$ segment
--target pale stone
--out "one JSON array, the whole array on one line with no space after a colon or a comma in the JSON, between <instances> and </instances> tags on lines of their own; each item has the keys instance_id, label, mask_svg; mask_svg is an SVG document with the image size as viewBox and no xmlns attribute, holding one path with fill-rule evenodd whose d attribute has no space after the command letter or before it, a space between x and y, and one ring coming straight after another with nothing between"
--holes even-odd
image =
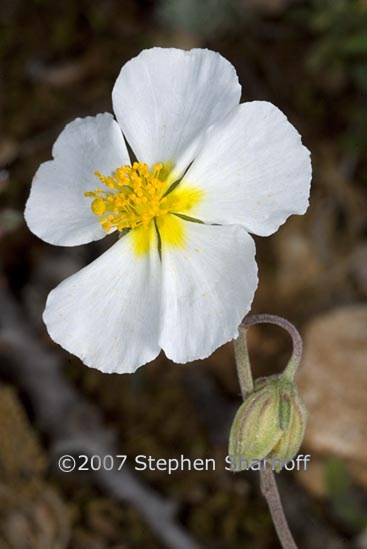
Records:
<instances>
[{"instance_id":1,"label":"pale stone","mask_svg":"<svg viewBox=\"0 0 367 549\"><path fill-rule=\"evenodd\" d=\"M314 459L327 458L334 456L341 458L347 464L350 471L359 481L367 486L367 337L367 305L353 305L333 310L316 318L307 326L304 336L305 350L301 368L296 379L301 394L309 413L309 417L304 442L304 446Z\"/></svg>"},{"instance_id":2,"label":"pale stone","mask_svg":"<svg viewBox=\"0 0 367 549\"><path fill-rule=\"evenodd\" d=\"M326 482L326 465L325 460L317 459L313 456L307 465L307 469L300 467L300 471L295 471L293 475L297 481L301 484L314 496L320 498L327 497L328 493Z\"/></svg>"}]
</instances>

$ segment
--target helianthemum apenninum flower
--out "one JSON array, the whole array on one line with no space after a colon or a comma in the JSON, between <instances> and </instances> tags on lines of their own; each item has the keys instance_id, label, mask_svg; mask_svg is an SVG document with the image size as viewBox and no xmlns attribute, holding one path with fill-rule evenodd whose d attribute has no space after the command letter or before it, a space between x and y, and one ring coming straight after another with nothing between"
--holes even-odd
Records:
<instances>
[{"instance_id":1,"label":"helianthemum apenninum flower","mask_svg":"<svg viewBox=\"0 0 367 549\"><path fill-rule=\"evenodd\" d=\"M25 214L30 229L43 240L56 245L73 246L96 240L116 230L121 236L111 248L88 266L64 281L49 294L43 318L53 339L88 365L106 372L132 372L158 355L161 349L174 361L182 363L207 356L222 344L237 337L240 321L249 310L257 284L257 271L254 242L249 233L265 236L274 233L290 214L302 214L307 209L311 175L309 152L302 144L299 134L276 107L267 102L257 101L239 104L241 89L234 67L216 52L198 49L189 51L155 48L146 50L123 66L112 93L115 117L107 113L72 121L62 131L53 148L53 159L41 165L34 179ZM124 139L126 139L137 160L131 163Z\"/></svg>"}]
</instances>

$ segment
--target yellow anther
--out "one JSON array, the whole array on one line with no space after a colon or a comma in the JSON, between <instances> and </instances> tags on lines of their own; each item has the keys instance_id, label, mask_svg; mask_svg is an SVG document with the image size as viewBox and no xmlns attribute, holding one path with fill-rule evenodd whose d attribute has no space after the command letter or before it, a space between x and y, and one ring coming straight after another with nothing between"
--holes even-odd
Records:
<instances>
[{"instance_id":1,"label":"yellow anther","mask_svg":"<svg viewBox=\"0 0 367 549\"><path fill-rule=\"evenodd\" d=\"M106 209L106 205L104 199L100 198L97 198L92 202L91 206L92 210L96 215L101 216L105 213Z\"/></svg>"}]
</instances>

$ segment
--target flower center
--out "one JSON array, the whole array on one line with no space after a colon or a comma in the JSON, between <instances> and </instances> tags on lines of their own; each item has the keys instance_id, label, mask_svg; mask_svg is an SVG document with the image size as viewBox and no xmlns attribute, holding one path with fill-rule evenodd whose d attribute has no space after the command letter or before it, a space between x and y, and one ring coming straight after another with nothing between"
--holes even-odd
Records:
<instances>
[{"instance_id":1,"label":"flower center","mask_svg":"<svg viewBox=\"0 0 367 549\"><path fill-rule=\"evenodd\" d=\"M175 184L175 179L172 174L171 164L156 163L150 170L146 163L134 162L132 166L128 165L116 169L111 176L105 176L98 172L94 172L104 186L93 191L84 192L84 196L93 198L91 208L94 214L98 216L103 229L107 232L115 229L119 231L132 230L132 239L136 256L143 256L153 245L185 248L186 243L184 218L195 221L192 208L203 198L203 192L195 186Z\"/></svg>"},{"instance_id":2,"label":"flower center","mask_svg":"<svg viewBox=\"0 0 367 549\"><path fill-rule=\"evenodd\" d=\"M127 165L116 169L111 176L104 176L99 171L94 173L106 188L99 188L94 191L84 192L85 196L94 198L91 204L92 211L97 215L102 226L108 233L112 228L119 231L140 227L147 228L152 219L165 214L175 209L175 201L169 196L163 196L168 189L167 177L169 169L161 163L155 164L150 171L146 163L135 162L132 166Z\"/></svg>"}]
</instances>

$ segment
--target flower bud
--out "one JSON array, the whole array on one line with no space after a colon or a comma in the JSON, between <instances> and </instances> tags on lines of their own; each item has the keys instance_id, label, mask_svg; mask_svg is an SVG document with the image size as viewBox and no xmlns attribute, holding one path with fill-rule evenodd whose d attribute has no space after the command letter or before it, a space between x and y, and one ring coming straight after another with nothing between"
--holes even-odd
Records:
<instances>
[{"instance_id":1,"label":"flower bud","mask_svg":"<svg viewBox=\"0 0 367 549\"><path fill-rule=\"evenodd\" d=\"M235 417L231 430L229 446L229 454L246 459L249 463L253 460L262 460L266 458L280 460L281 464L274 464L274 469L279 470L284 463L295 456L301 444L305 429L307 413L301 400L298 395L295 384L281 376L274 376L267 378L261 378L256 381L254 389L240 407Z\"/></svg>"}]
</instances>

